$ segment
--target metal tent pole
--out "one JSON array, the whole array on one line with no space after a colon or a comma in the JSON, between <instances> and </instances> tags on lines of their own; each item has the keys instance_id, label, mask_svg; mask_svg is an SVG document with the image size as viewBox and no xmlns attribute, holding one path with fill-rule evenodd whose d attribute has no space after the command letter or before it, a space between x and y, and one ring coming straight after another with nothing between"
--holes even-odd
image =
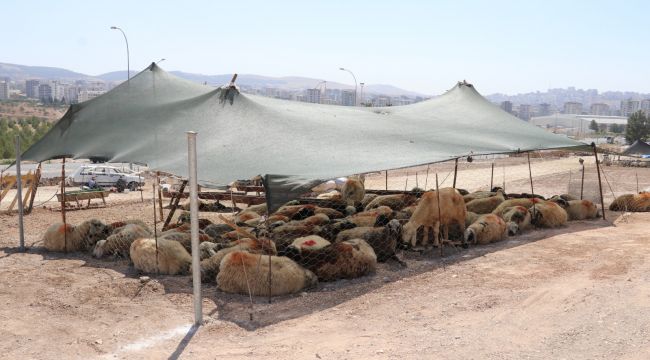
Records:
<instances>
[{"instance_id":1,"label":"metal tent pole","mask_svg":"<svg viewBox=\"0 0 650 360\"><path fill-rule=\"evenodd\" d=\"M67 252L67 225L66 221L65 202L65 165L65 156L62 160L61 175L61 209L62 221L64 225L64 251Z\"/></svg>"},{"instance_id":2,"label":"metal tent pole","mask_svg":"<svg viewBox=\"0 0 650 360\"><path fill-rule=\"evenodd\" d=\"M606 221L605 212L604 201L603 194L601 178L599 161L598 160L598 156L596 144L592 141L591 146L592 146L595 158L598 176L599 190L601 203L602 215L602 219Z\"/></svg>"},{"instance_id":3,"label":"metal tent pole","mask_svg":"<svg viewBox=\"0 0 650 360\"><path fill-rule=\"evenodd\" d=\"M195 325L200 325L202 322L202 306L201 287L200 270L199 247L198 199L197 182L196 137L197 133L193 131L187 131L188 149L188 173L190 189L190 213L191 233L192 267L193 289L195 320Z\"/></svg>"},{"instance_id":4,"label":"metal tent pole","mask_svg":"<svg viewBox=\"0 0 650 360\"><path fill-rule=\"evenodd\" d=\"M388 170L386 170L385 173L385 190L388 190Z\"/></svg>"},{"instance_id":5,"label":"metal tent pole","mask_svg":"<svg viewBox=\"0 0 650 360\"><path fill-rule=\"evenodd\" d=\"M583 200L583 196L584 182L585 169L584 164L584 160L581 165L582 165L581 183L580 196L580 200Z\"/></svg>"},{"instance_id":6,"label":"metal tent pole","mask_svg":"<svg viewBox=\"0 0 650 360\"><path fill-rule=\"evenodd\" d=\"M493 187L494 170L494 162L492 162L491 167L491 178L490 187L490 191L492 191Z\"/></svg>"},{"instance_id":7,"label":"metal tent pole","mask_svg":"<svg viewBox=\"0 0 650 360\"><path fill-rule=\"evenodd\" d=\"M19 213L18 221L19 229L19 235L20 251L23 252L25 251L24 240L24 233L23 216L24 212L22 194L22 187L21 164L21 149L20 138L17 134L15 138L16 166L17 192L18 209Z\"/></svg>"},{"instance_id":8,"label":"metal tent pole","mask_svg":"<svg viewBox=\"0 0 650 360\"><path fill-rule=\"evenodd\" d=\"M530 160L530 152L527 152L528 165L529 169L529 174L531 189L531 196L535 195L534 194L533 182L531 165ZM533 211L533 218L535 217L535 213L536 211L534 199L533 197L533 207L532 205Z\"/></svg>"}]
</instances>

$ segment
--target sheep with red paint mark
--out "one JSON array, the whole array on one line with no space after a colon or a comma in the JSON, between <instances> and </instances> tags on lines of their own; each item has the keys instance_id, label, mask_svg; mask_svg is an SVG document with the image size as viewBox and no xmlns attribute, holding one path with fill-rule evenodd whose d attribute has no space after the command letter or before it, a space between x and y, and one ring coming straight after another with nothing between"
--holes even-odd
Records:
<instances>
[{"instance_id":1,"label":"sheep with red paint mark","mask_svg":"<svg viewBox=\"0 0 650 360\"><path fill-rule=\"evenodd\" d=\"M46 249L50 251L60 252L65 251L87 251L93 248L98 241L109 236L112 230L110 226L105 224L101 221L96 219L92 219L83 222L76 226L68 224L58 223L50 226L43 235L42 240Z\"/></svg>"}]
</instances>

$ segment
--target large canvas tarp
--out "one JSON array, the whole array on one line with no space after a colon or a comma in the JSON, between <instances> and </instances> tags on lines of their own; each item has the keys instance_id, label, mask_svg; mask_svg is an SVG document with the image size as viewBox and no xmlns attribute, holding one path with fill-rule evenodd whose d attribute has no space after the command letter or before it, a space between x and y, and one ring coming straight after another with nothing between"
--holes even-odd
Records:
<instances>
[{"instance_id":1,"label":"large canvas tarp","mask_svg":"<svg viewBox=\"0 0 650 360\"><path fill-rule=\"evenodd\" d=\"M273 186L283 184L296 190L316 179L326 179L353 174L443 161L471 154L489 154L580 146L585 145L565 137L549 133L514 117L483 98L470 84L460 83L443 95L430 100L407 106L371 108L313 104L281 100L239 93L235 89L227 87L217 89L183 80L167 73L154 64L107 93L89 101L71 107L63 117L46 135L23 154L25 160L42 161L63 156L78 158L99 157L111 162L134 162L148 164L151 168L187 176L187 152L186 131L197 131L198 179L203 184L223 185L235 179L245 179L260 174L274 174Z\"/></svg>"},{"instance_id":2,"label":"large canvas tarp","mask_svg":"<svg viewBox=\"0 0 650 360\"><path fill-rule=\"evenodd\" d=\"M621 153L624 155L650 155L650 145L640 140L636 140L633 144L629 146L626 150Z\"/></svg>"}]
</instances>

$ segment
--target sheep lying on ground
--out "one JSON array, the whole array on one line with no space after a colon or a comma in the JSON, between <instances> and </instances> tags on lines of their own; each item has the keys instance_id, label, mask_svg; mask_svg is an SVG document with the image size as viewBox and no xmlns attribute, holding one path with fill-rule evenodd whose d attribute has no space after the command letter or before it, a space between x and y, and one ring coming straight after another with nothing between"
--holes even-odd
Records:
<instances>
[{"instance_id":1,"label":"sheep lying on ground","mask_svg":"<svg viewBox=\"0 0 650 360\"><path fill-rule=\"evenodd\" d=\"M473 223L478 219L480 215L473 212L468 211L466 215L465 226L467 227Z\"/></svg>"},{"instance_id":2,"label":"sheep lying on ground","mask_svg":"<svg viewBox=\"0 0 650 360\"><path fill-rule=\"evenodd\" d=\"M465 241L469 243L477 244L488 244L492 242L500 241L504 239L508 230L506 224L503 219L493 214L487 214L479 217L477 221L468 227L465 233Z\"/></svg>"},{"instance_id":3,"label":"sheep lying on ground","mask_svg":"<svg viewBox=\"0 0 650 360\"><path fill-rule=\"evenodd\" d=\"M650 193L644 192L638 194L628 194L622 195L615 199L610 205L609 209L613 211L645 212L650 211Z\"/></svg>"},{"instance_id":4,"label":"sheep lying on ground","mask_svg":"<svg viewBox=\"0 0 650 360\"><path fill-rule=\"evenodd\" d=\"M523 231L529 228L531 223L531 215L527 208L520 206L514 206L504 210L503 219L507 224L511 222L517 223L518 231Z\"/></svg>"},{"instance_id":5,"label":"sheep lying on ground","mask_svg":"<svg viewBox=\"0 0 650 360\"><path fill-rule=\"evenodd\" d=\"M531 223L538 227L552 228L561 226L566 224L568 217L567 213L561 206L554 202L549 201L545 201L536 204L527 210L532 214Z\"/></svg>"},{"instance_id":6,"label":"sheep lying on ground","mask_svg":"<svg viewBox=\"0 0 650 360\"><path fill-rule=\"evenodd\" d=\"M128 257L132 242L139 238L151 237L153 234L145 227L135 224L129 224L117 229L107 238L105 240L101 240L97 242L93 250L93 256L99 258L110 255L122 257Z\"/></svg>"},{"instance_id":7,"label":"sheep lying on ground","mask_svg":"<svg viewBox=\"0 0 650 360\"><path fill-rule=\"evenodd\" d=\"M144 229L146 229L149 231L151 231L147 225L141 220L137 219L130 219L122 221L114 222L109 225L114 233L117 229L121 228L129 224L134 224L139 226Z\"/></svg>"},{"instance_id":8,"label":"sheep lying on ground","mask_svg":"<svg viewBox=\"0 0 650 360\"><path fill-rule=\"evenodd\" d=\"M341 191L341 199L346 203L353 206L357 204L361 203L365 195L365 191L364 184L361 178L355 177L349 177L343 185Z\"/></svg>"},{"instance_id":9,"label":"sheep lying on ground","mask_svg":"<svg viewBox=\"0 0 650 360\"><path fill-rule=\"evenodd\" d=\"M501 203L505 201L505 197L502 190L498 190L494 196L487 197L481 198L477 198L466 203L467 211L473 212L477 214L488 214L495 210Z\"/></svg>"},{"instance_id":10,"label":"sheep lying on ground","mask_svg":"<svg viewBox=\"0 0 650 360\"><path fill-rule=\"evenodd\" d=\"M588 200L572 200L562 203L557 203L566 211L568 216L568 220L576 220L593 219L597 217L599 213L597 206L592 202Z\"/></svg>"},{"instance_id":11,"label":"sheep lying on ground","mask_svg":"<svg viewBox=\"0 0 650 360\"><path fill-rule=\"evenodd\" d=\"M208 258L202 260L200 265L201 269L201 277L203 282L210 282L214 281L216 276L219 272L222 259L228 254L237 251L246 251L250 253L256 254L277 255L277 251L275 245L271 240L263 238L258 239L244 238L225 245L220 245L221 248L213 255Z\"/></svg>"},{"instance_id":12,"label":"sheep lying on ground","mask_svg":"<svg viewBox=\"0 0 650 360\"><path fill-rule=\"evenodd\" d=\"M434 236L434 243L437 245L441 226L445 239L449 239L449 229L452 224L457 224L461 229L462 234L464 231L467 212L463 198L454 188L442 188L439 192L439 197L437 191L430 191L423 194L417 207L409 221L403 228L403 242L412 244L410 246L415 246L417 242L417 231L420 226L424 227L423 246L428 242L428 232L432 228ZM438 196L440 199L440 204L438 201Z\"/></svg>"},{"instance_id":13,"label":"sheep lying on ground","mask_svg":"<svg viewBox=\"0 0 650 360\"><path fill-rule=\"evenodd\" d=\"M361 206L363 209L367 208L368 204L378 197L379 196L378 194L374 194L366 193L363 198L361 202Z\"/></svg>"},{"instance_id":14,"label":"sheep lying on ground","mask_svg":"<svg viewBox=\"0 0 650 360\"><path fill-rule=\"evenodd\" d=\"M130 256L135 268L145 273L155 273L171 275L184 274L189 273L192 259L190 255L181 244L176 241L159 238L156 253L156 240L151 238L141 238L134 241L131 245L130 252Z\"/></svg>"},{"instance_id":15,"label":"sheep lying on ground","mask_svg":"<svg viewBox=\"0 0 650 360\"><path fill-rule=\"evenodd\" d=\"M320 228L320 230L317 234L325 239L330 241L334 241L340 232L345 230L352 229L358 226L352 222L348 219L339 219L328 224Z\"/></svg>"},{"instance_id":16,"label":"sheep lying on ground","mask_svg":"<svg viewBox=\"0 0 650 360\"><path fill-rule=\"evenodd\" d=\"M384 195L378 196L368 203L368 204L365 208L366 211L382 206L386 206L394 210L400 210L403 208L413 204L416 200L415 196L408 194L397 194L393 195Z\"/></svg>"},{"instance_id":17,"label":"sheep lying on ground","mask_svg":"<svg viewBox=\"0 0 650 360\"><path fill-rule=\"evenodd\" d=\"M463 196L465 202L467 203L476 199L488 198L497 195L497 192L500 191L503 193L503 189L500 187L495 187L490 191L475 191L475 192L464 195Z\"/></svg>"},{"instance_id":18,"label":"sheep lying on ground","mask_svg":"<svg viewBox=\"0 0 650 360\"><path fill-rule=\"evenodd\" d=\"M310 271L303 268L292 260L286 257L273 256L254 254L244 251L237 251L226 255L220 263L220 270L216 278L218 288L224 292L242 294L250 294L256 296L264 296L268 295L275 296L295 293L316 285L317 281L316 275ZM269 285L269 274L271 279Z\"/></svg>"},{"instance_id":19,"label":"sheep lying on ground","mask_svg":"<svg viewBox=\"0 0 650 360\"><path fill-rule=\"evenodd\" d=\"M371 246L361 239L353 239L345 241L338 242L317 250L293 247L289 247L287 254L288 257L293 259L304 267L314 272L320 281L332 281L337 279L354 278L362 276L375 271L377 260L376 256Z\"/></svg>"},{"instance_id":20,"label":"sheep lying on ground","mask_svg":"<svg viewBox=\"0 0 650 360\"><path fill-rule=\"evenodd\" d=\"M312 235L308 236L295 239L290 246L292 246L301 249L318 250L323 248L331 244L330 242L321 237L317 235Z\"/></svg>"},{"instance_id":21,"label":"sheep lying on ground","mask_svg":"<svg viewBox=\"0 0 650 360\"><path fill-rule=\"evenodd\" d=\"M341 242L354 239L362 239L372 247L379 262L384 262L392 258L404 266L406 264L398 258L396 254L397 245L401 242L402 226L398 220L391 220L385 227L358 227L340 232L336 238L336 242Z\"/></svg>"},{"instance_id":22,"label":"sheep lying on ground","mask_svg":"<svg viewBox=\"0 0 650 360\"><path fill-rule=\"evenodd\" d=\"M392 209L386 206L381 206L371 210L358 213L348 217L350 221L358 226L376 226L377 221L380 216L383 216L383 219L390 220L390 217L392 217L393 211Z\"/></svg>"},{"instance_id":23,"label":"sheep lying on ground","mask_svg":"<svg viewBox=\"0 0 650 360\"><path fill-rule=\"evenodd\" d=\"M516 206L522 206L528 209L534 205L540 203L544 201L536 198L516 198L510 199L504 201L496 207L492 214L502 217L506 209Z\"/></svg>"},{"instance_id":24,"label":"sheep lying on ground","mask_svg":"<svg viewBox=\"0 0 650 360\"><path fill-rule=\"evenodd\" d=\"M47 229L42 238L45 248L50 251L87 251L93 248L97 241L108 238L112 230L111 227L96 219L92 219L83 222L79 225L75 226L69 224L65 225L61 223L53 224Z\"/></svg>"}]
</instances>

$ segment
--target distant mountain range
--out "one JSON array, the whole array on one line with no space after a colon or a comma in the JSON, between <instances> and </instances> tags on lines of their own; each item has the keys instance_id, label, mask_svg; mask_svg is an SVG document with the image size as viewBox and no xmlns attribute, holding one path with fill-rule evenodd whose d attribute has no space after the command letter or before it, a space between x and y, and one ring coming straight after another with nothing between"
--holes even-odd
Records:
<instances>
[{"instance_id":1,"label":"distant mountain range","mask_svg":"<svg viewBox=\"0 0 650 360\"><path fill-rule=\"evenodd\" d=\"M0 63L0 77L8 77L16 82L29 79L44 79L73 81L78 80L113 82L127 79L127 71L118 71L92 76L60 68L51 67L31 66L4 63ZM323 80L304 77L274 77L251 74L238 74L237 84L241 86L249 86L255 88L275 88L294 91L314 87ZM379 84L369 84L363 87L364 93L391 96L398 96L402 95L412 97L421 96L426 98L427 95L399 88L391 85ZM206 83L212 85L219 85L228 84L233 74L209 75L190 73L179 71L170 71L176 76L199 83ZM354 89L353 85L326 81L326 87L330 89ZM136 75L137 71L131 71L131 76Z\"/></svg>"}]
</instances>

